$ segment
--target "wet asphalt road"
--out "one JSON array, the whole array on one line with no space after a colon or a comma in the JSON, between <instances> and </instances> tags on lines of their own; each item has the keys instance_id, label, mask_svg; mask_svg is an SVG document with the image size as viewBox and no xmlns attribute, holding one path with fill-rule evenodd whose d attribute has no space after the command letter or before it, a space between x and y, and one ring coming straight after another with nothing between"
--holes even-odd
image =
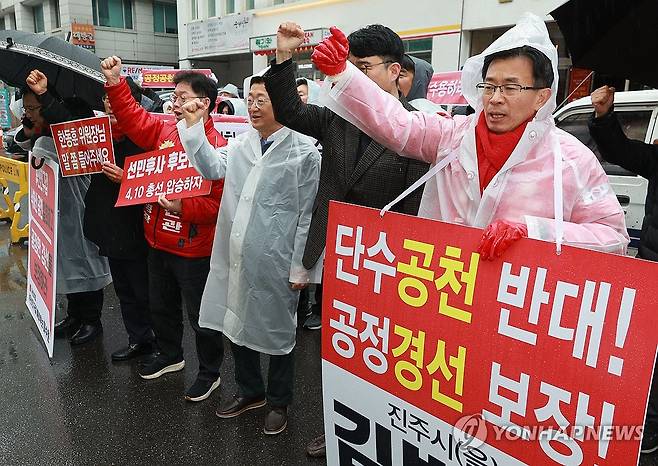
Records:
<instances>
[{"instance_id":1,"label":"wet asphalt road","mask_svg":"<svg viewBox=\"0 0 658 466\"><path fill-rule=\"evenodd\" d=\"M272 437L262 434L262 423L265 409L248 412L236 419L222 420L213 415L221 397L230 397L235 391L232 356L227 346L221 386L207 401L190 404L183 399L184 390L193 382L197 363L194 353L192 332L187 324L184 342L186 365L185 370L146 382L137 375L137 363L112 364L109 354L127 342L113 286L106 288L103 315L104 334L101 339L82 347L72 348L66 340L56 340L53 360L49 361L25 304L26 249L9 243L8 225L0 222L0 465L135 465L150 464L185 465L323 465L325 461L306 458L304 451L306 443L322 431L322 411L320 377L320 333L299 330L297 341L295 399L290 409L289 425L285 433ZM658 454L641 457L640 466L658 466Z\"/></svg>"},{"instance_id":2,"label":"wet asphalt road","mask_svg":"<svg viewBox=\"0 0 658 466\"><path fill-rule=\"evenodd\" d=\"M137 363L112 364L109 354L127 342L113 286L106 288L102 321L105 332L100 340L73 349L66 340L55 340L54 359L49 361L25 304L26 249L9 245L9 225L0 222L0 465L130 465L153 464L182 465L321 465L324 461L305 457L305 444L322 431L320 348L320 332L299 331L296 353L295 399L290 409L289 425L284 433L272 437L262 434L262 424L266 409L251 411L233 420L218 419L214 413L221 399L232 396L236 388L233 378L233 359L228 345L222 372L222 385L208 400L198 403L185 402L183 392L195 379L197 363L194 353L192 332L187 324L184 342L186 365L185 370L146 382L137 375Z\"/></svg>"}]
</instances>

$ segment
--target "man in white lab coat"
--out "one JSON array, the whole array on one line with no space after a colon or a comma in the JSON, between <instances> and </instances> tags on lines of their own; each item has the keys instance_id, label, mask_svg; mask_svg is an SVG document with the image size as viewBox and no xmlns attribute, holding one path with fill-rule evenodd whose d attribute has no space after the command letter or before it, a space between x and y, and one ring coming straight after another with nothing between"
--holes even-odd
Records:
<instances>
[{"instance_id":1,"label":"man in white lab coat","mask_svg":"<svg viewBox=\"0 0 658 466\"><path fill-rule=\"evenodd\" d=\"M270 100L261 77L252 77L247 102L252 129L229 141L227 146L215 150L203 136L202 109L195 100L183 105L184 120L177 123L181 140L191 162L204 177L210 179L225 179L208 278L202 300L199 325L223 332L231 341L235 362L235 375L239 393L216 412L220 418L231 418L269 403L270 410L264 421L265 434L278 434L287 427L287 407L292 399L296 313L299 290L320 280L321 264L309 271L301 264L319 178L320 157L311 139L284 127L275 120ZM270 354L267 391L264 386L260 370L260 353Z\"/></svg>"}]
</instances>

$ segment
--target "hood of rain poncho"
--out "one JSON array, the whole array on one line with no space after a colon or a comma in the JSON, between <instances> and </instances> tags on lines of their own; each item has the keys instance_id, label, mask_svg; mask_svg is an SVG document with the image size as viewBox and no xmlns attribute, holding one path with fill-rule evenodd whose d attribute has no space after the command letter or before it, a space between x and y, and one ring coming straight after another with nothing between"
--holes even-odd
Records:
<instances>
[{"instance_id":1,"label":"hood of rain poncho","mask_svg":"<svg viewBox=\"0 0 658 466\"><path fill-rule=\"evenodd\" d=\"M321 87L316 81L305 78L298 78L305 81L307 85L308 89L308 98L307 103L310 104L317 105L321 106L322 105L320 101L321 93Z\"/></svg>"},{"instance_id":2,"label":"hood of rain poncho","mask_svg":"<svg viewBox=\"0 0 658 466\"><path fill-rule=\"evenodd\" d=\"M228 83L223 87L218 90L218 94L222 92L226 92L231 94L235 96L237 98L239 98L239 92L237 86L231 83Z\"/></svg>"},{"instance_id":3,"label":"hood of rain poncho","mask_svg":"<svg viewBox=\"0 0 658 466\"><path fill-rule=\"evenodd\" d=\"M551 118L556 106L556 98L558 86L558 57L557 50L550 40L548 31L543 20L531 13L525 13L513 28L508 31L495 41L480 54L467 59L462 69L462 92L467 101L475 110L478 115L483 108L482 101L475 86L482 81L482 73L485 57L494 53L524 46L530 46L538 50L548 57L551 61L554 78L551 88L551 97L537 113L536 118L540 120Z\"/></svg>"},{"instance_id":4,"label":"hood of rain poncho","mask_svg":"<svg viewBox=\"0 0 658 466\"><path fill-rule=\"evenodd\" d=\"M248 112L245 100L238 98L223 98L221 102L226 102L233 110L233 115L238 116L248 116Z\"/></svg>"},{"instance_id":5,"label":"hood of rain poncho","mask_svg":"<svg viewBox=\"0 0 658 466\"><path fill-rule=\"evenodd\" d=\"M434 71L430 63L429 63L424 60L408 55L414 63L415 70L411 88L406 98L409 101L416 99L422 99L426 98L428 87L434 73Z\"/></svg>"}]
</instances>

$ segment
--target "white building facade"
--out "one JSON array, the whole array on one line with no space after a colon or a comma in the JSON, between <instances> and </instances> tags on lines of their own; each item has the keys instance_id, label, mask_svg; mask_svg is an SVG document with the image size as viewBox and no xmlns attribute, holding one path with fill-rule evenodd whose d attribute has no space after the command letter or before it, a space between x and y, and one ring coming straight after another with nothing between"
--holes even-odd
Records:
<instances>
[{"instance_id":1,"label":"white building facade","mask_svg":"<svg viewBox=\"0 0 658 466\"><path fill-rule=\"evenodd\" d=\"M548 13L566 0L417 0L402 2L395 0L178 0L180 67L212 68L221 83L232 82L240 86L244 77L266 66L276 46L276 31L279 24L285 21L296 21L308 32L307 42L296 56L299 74L308 77L319 77L310 60L311 49L328 31L330 26L336 25L347 34L368 24L379 23L390 27L403 38L408 53L431 62L436 72L458 70L467 57L480 52L516 22L524 12L529 11L546 19L553 40L561 54L561 79L566 82L570 63L561 33Z\"/></svg>"},{"instance_id":2,"label":"white building facade","mask_svg":"<svg viewBox=\"0 0 658 466\"><path fill-rule=\"evenodd\" d=\"M72 36L75 40L83 30L85 47L91 49L101 58L111 55L119 55L125 63L152 65L177 65L179 56L178 45L178 23L175 0L0 0L0 29L15 29L27 32L34 32L57 36L66 39Z\"/></svg>"}]
</instances>

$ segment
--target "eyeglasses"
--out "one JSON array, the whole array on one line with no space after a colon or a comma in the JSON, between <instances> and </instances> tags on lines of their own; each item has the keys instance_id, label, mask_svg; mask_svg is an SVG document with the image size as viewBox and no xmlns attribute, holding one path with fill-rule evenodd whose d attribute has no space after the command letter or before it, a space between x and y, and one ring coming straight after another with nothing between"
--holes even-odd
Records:
<instances>
[{"instance_id":1,"label":"eyeglasses","mask_svg":"<svg viewBox=\"0 0 658 466\"><path fill-rule=\"evenodd\" d=\"M268 99L260 97L261 98L259 98L255 100L251 98L247 98L247 108L251 108L254 103L258 109L262 109L266 104L272 102Z\"/></svg>"},{"instance_id":2,"label":"eyeglasses","mask_svg":"<svg viewBox=\"0 0 658 466\"><path fill-rule=\"evenodd\" d=\"M502 96L512 97L517 96L524 90L539 90L544 89L544 87L524 86L517 84L511 83L500 85L495 85L488 83L483 82L476 85L478 92L481 96L486 96L490 97L494 95L496 90L499 89Z\"/></svg>"},{"instance_id":3,"label":"eyeglasses","mask_svg":"<svg viewBox=\"0 0 658 466\"><path fill-rule=\"evenodd\" d=\"M356 65L358 69L362 72L367 75L369 71L373 69L376 65L377 66L384 64L389 64L394 63L394 62L390 60L386 60L379 63L373 64L364 64Z\"/></svg>"},{"instance_id":4,"label":"eyeglasses","mask_svg":"<svg viewBox=\"0 0 658 466\"><path fill-rule=\"evenodd\" d=\"M41 106L25 106L23 107L25 112L29 112L32 113L37 111L43 107Z\"/></svg>"},{"instance_id":5,"label":"eyeglasses","mask_svg":"<svg viewBox=\"0 0 658 466\"><path fill-rule=\"evenodd\" d=\"M188 96L184 97L176 95L177 94L172 94L170 97L170 101L174 104L178 101L180 101L182 105L196 98L202 99L208 97L200 96Z\"/></svg>"}]
</instances>

